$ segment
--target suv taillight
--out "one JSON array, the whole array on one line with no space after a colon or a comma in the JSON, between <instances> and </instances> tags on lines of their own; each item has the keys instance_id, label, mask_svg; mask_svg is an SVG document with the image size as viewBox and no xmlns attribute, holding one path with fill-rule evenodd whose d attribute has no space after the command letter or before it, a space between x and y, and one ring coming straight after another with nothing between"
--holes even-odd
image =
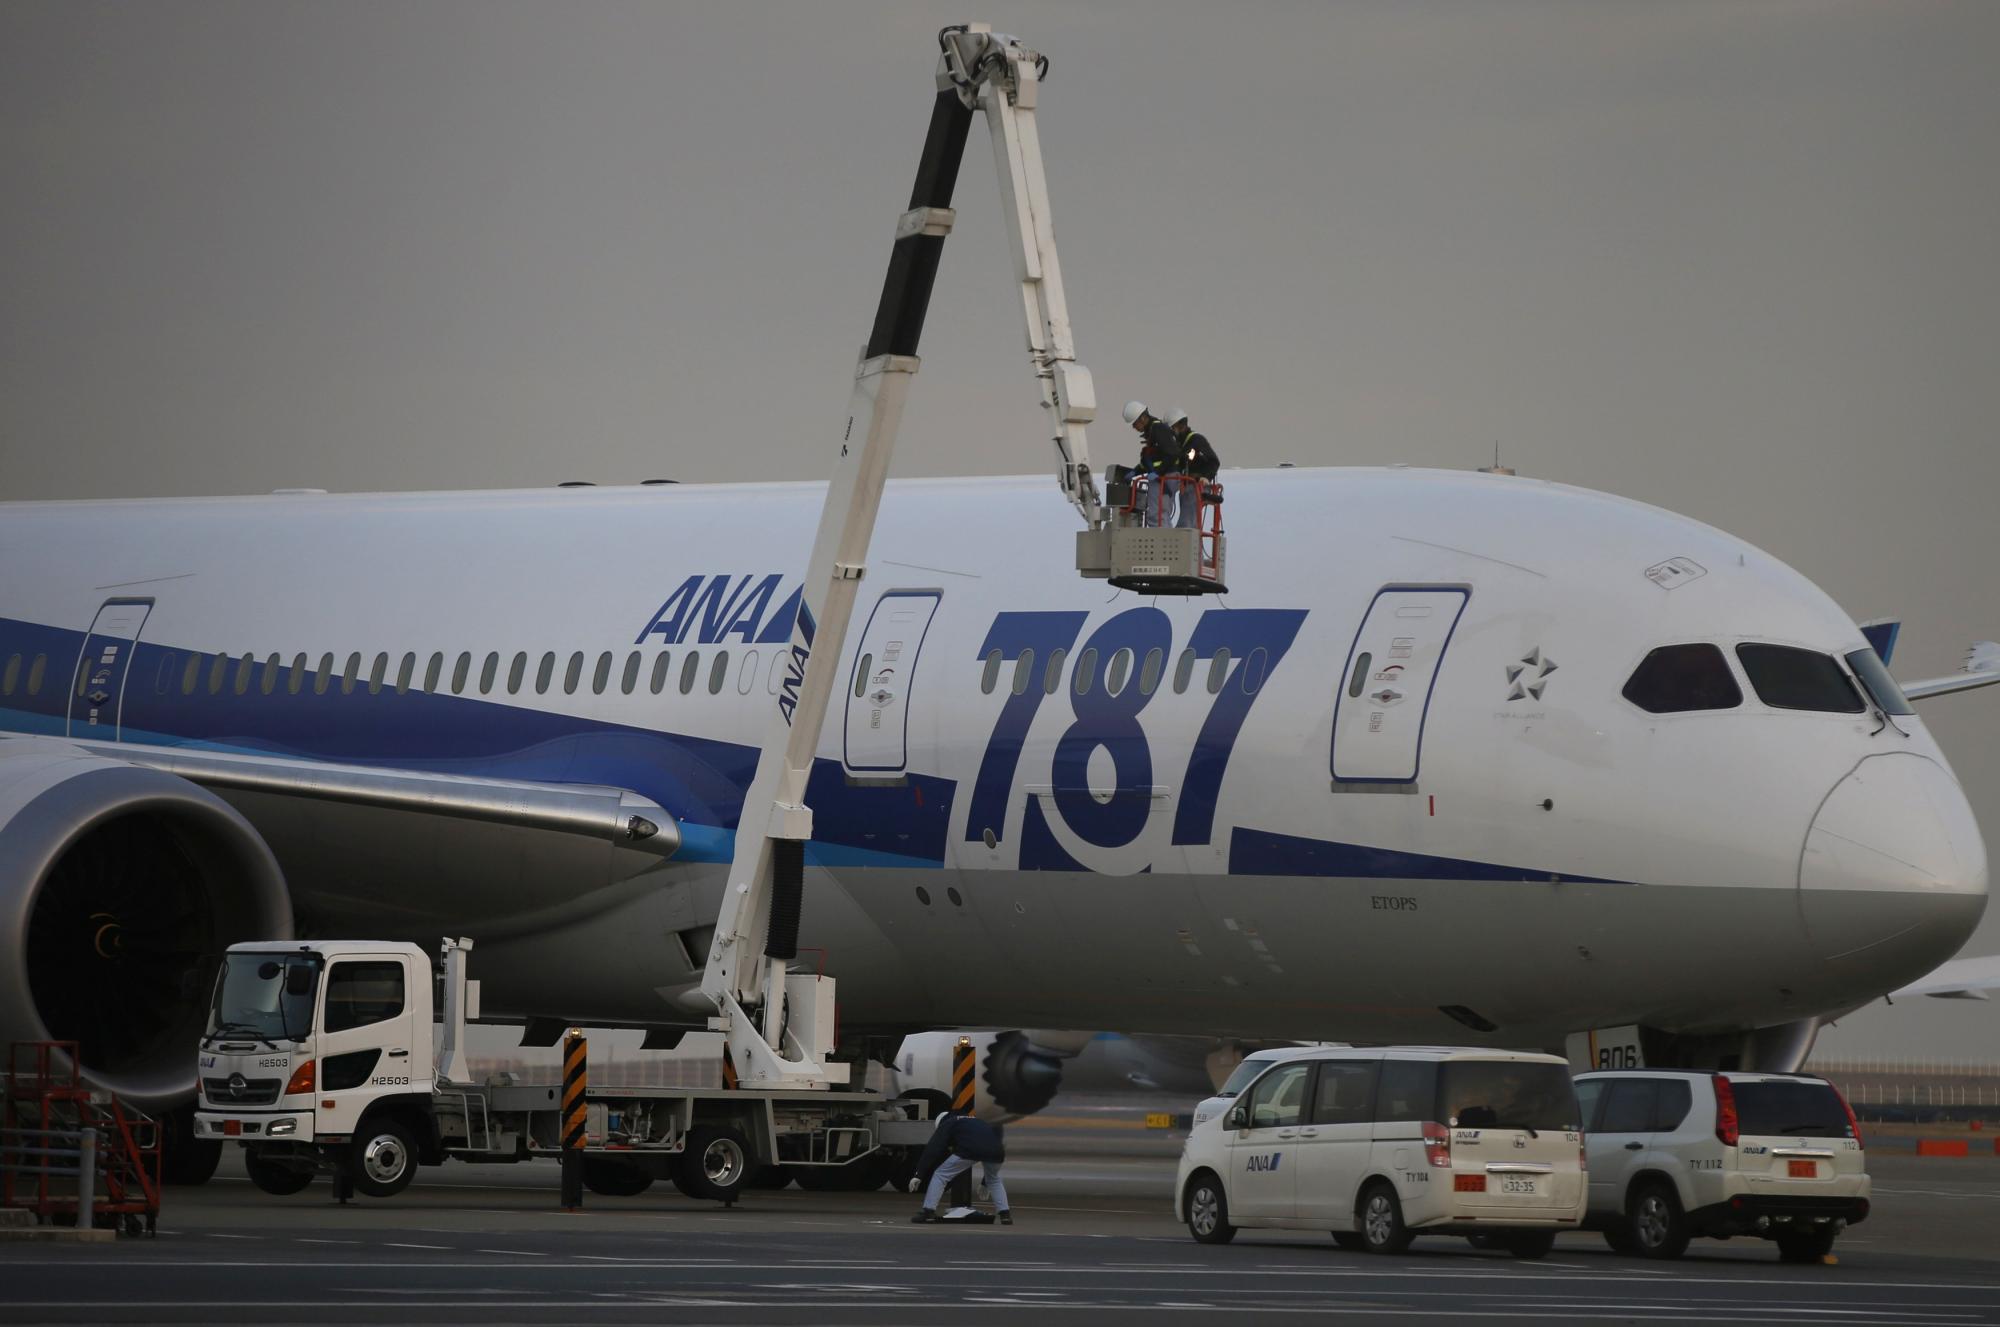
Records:
<instances>
[{"instance_id":1,"label":"suv taillight","mask_svg":"<svg viewBox=\"0 0 2000 1327\"><path fill-rule=\"evenodd\" d=\"M1716 1115L1715 1135L1724 1145L1733 1147L1737 1145L1740 1137L1739 1118L1732 1088L1727 1079L1718 1074L1712 1076Z\"/></svg>"},{"instance_id":2,"label":"suv taillight","mask_svg":"<svg viewBox=\"0 0 2000 1327\"><path fill-rule=\"evenodd\" d=\"M294 1071L284 1090L285 1095L310 1094L315 1091L315 1061L307 1060Z\"/></svg>"},{"instance_id":3,"label":"suv taillight","mask_svg":"<svg viewBox=\"0 0 2000 1327\"><path fill-rule=\"evenodd\" d=\"M1432 1167L1448 1168L1452 1164L1449 1132L1443 1124L1428 1122L1421 1127L1427 1162Z\"/></svg>"},{"instance_id":4,"label":"suv taillight","mask_svg":"<svg viewBox=\"0 0 2000 1327\"><path fill-rule=\"evenodd\" d=\"M1836 1086L1829 1084L1843 1108L1848 1120L1851 1134L1856 1143L1858 1150L1865 1150L1865 1143L1855 1114L1845 1097Z\"/></svg>"}]
</instances>

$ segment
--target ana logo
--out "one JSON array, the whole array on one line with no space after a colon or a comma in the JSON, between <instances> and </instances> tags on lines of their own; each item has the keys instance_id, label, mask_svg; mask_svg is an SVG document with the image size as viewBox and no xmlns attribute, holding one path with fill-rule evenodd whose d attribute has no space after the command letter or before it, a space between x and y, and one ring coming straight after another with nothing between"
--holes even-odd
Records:
<instances>
[{"instance_id":1,"label":"ana logo","mask_svg":"<svg viewBox=\"0 0 2000 1327\"><path fill-rule=\"evenodd\" d=\"M801 594L798 588L767 613L783 578L778 574L732 576L732 575L690 576L677 587L652 617L634 642L642 647L655 637L660 645L720 645L735 637L745 644L785 644L790 640Z\"/></svg>"},{"instance_id":2,"label":"ana logo","mask_svg":"<svg viewBox=\"0 0 2000 1327\"><path fill-rule=\"evenodd\" d=\"M1282 1153L1275 1152L1267 1156L1253 1155L1248 1158L1247 1171L1252 1172L1274 1172L1278 1169Z\"/></svg>"},{"instance_id":3,"label":"ana logo","mask_svg":"<svg viewBox=\"0 0 2000 1327\"><path fill-rule=\"evenodd\" d=\"M1538 700L1542 699L1548 676L1557 670L1557 663L1542 653L1540 647L1536 647L1520 660L1507 666L1506 676L1510 689L1507 699L1513 701L1531 698Z\"/></svg>"}]
</instances>

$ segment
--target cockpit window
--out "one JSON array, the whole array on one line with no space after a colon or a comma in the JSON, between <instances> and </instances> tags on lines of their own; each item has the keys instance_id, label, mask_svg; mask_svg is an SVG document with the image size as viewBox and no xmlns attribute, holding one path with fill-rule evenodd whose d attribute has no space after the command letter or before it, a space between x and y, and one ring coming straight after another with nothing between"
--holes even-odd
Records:
<instances>
[{"instance_id":1,"label":"cockpit window","mask_svg":"<svg viewBox=\"0 0 2000 1327\"><path fill-rule=\"evenodd\" d=\"M1817 651L1782 645L1745 643L1737 646L1737 654L1759 698L1772 708L1835 713L1861 713L1866 706L1837 660Z\"/></svg>"},{"instance_id":2,"label":"cockpit window","mask_svg":"<svg viewBox=\"0 0 2000 1327\"><path fill-rule=\"evenodd\" d=\"M1720 648L1706 642L1657 647L1646 656L1622 690L1623 697L1650 713L1671 713L1734 708L1742 703L1741 691Z\"/></svg>"},{"instance_id":3,"label":"cockpit window","mask_svg":"<svg viewBox=\"0 0 2000 1327\"><path fill-rule=\"evenodd\" d=\"M1909 715L1915 712L1873 647L1848 653L1845 657L1855 674L1878 708L1888 715Z\"/></svg>"}]
</instances>

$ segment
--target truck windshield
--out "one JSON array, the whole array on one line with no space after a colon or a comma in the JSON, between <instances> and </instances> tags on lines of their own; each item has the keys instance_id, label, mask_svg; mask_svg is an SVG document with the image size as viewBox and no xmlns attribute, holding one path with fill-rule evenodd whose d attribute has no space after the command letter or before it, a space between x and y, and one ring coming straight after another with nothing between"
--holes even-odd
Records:
<instances>
[{"instance_id":1,"label":"truck windshield","mask_svg":"<svg viewBox=\"0 0 2000 1327\"><path fill-rule=\"evenodd\" d=\"M1566 1066L1534 1061L1445 1061L1438 1089L1444 1120L1456 1127L1572 1131L1580 1127L1580 1110Z\"/></svg>"},{"instance_id":2,"label":"truck windshield","mask_svg":"<svg viewBox=\"0 0 2000 1327\"><path fill-rule=\"evenodd\" d=\"M230 1035L254 1037L265 1041L302 1040L310 1034L321 959L313 955L272 953L233 953L225 955L215 988L204 1041Z\"/></svg>"}]
</instances>

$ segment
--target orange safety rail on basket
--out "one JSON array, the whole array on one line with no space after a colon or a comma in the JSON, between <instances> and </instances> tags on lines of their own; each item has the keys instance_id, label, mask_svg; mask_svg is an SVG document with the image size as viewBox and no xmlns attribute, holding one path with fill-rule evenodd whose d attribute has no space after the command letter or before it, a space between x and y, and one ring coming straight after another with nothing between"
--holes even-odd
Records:
<instances>
[{"instance_id":1,"label":"orange safety rail on basket","mask_svg":"<svg viewBox=\"0 0 2000 1327\"><path fill-rule=\"evenodd\" d=\"M23 1042L10 1045L4 1094L0 1101L0 1206L26 1207L47 1223L59 1213L86 1226L102 1216L144 1218L149 1230L156 1221L160 1204L161 1131L156 1121L123 1105L115 1096L92 1089L81 1080L76 1042ZM78 1176L81 1132L87 1128L96 1132L95 1177L88 1215L79 1211Z\"/></svg>"}]
</instances>

